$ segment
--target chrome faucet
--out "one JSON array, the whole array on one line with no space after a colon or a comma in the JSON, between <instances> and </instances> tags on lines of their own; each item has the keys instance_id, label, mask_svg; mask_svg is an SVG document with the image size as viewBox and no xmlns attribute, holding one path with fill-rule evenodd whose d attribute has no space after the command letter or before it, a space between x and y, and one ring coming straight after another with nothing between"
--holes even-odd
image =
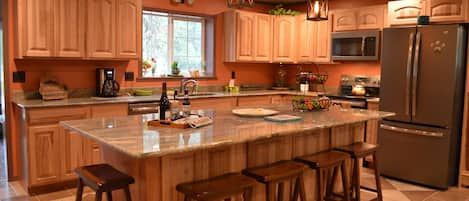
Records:
<instances>
[{"instance_id":1,"label":"chrome faucet","mask_svg":"<svg viewBox=\"0 0 469 201\"><path fill-rule=\"evenodd\" d=\"M192 86L192 91L189 92L189 94L192 94L197 93L198 81L193 79L188 79L190 80L184 79L182 79L181 82L180 86L180 90L181 94L184 94L184 92L187 88L187 85L192 83L193 87Z\"/></svg>"}]
</instances>

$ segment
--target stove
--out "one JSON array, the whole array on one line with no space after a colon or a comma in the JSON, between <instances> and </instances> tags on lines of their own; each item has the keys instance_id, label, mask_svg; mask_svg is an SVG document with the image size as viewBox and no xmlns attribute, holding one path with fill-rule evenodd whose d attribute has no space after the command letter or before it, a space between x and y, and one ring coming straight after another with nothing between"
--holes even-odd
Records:
<instances>
[{"instance_id":1,"label":"stove","mask_svg":"<svg viewBox=\"0 0 469 201\"><path fill-rule=\"evenodd\" d=\"M344 107L360 108L365 109L367 108L367 100L373 98L379 97L380 76L369 76L347 75L342 75L340 82L340 91L336 94L328 94L327 96L332 99L334 104L342 105ZM356 93L360 91L362 93Z\"/></svg>"}]
</instances>

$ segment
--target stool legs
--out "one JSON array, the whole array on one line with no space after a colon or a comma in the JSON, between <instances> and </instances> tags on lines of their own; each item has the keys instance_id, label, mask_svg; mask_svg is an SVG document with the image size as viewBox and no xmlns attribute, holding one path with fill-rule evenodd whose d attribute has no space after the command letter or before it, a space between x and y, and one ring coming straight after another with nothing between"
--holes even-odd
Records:
<instances>
[{"instance_id":1,"label":"stool legs","mask_svg":"<svg viewBox=\"0 0 469 201\"><path fill-rule=\"evenodd\" d=\"M348 196L350 196L348 183L347 178L345 165L345 161L343 161L340 167L341 171L342 180L343 188L344 193L345 201L350 201L350 197ZM360 201L359 199L356 201Z\"/></svg>"},{"instance_id":2,"label":"stool legs","mask_svg":"<svg viewBox=\"0 0 469 201\"><path fill-rule=\"evenodd\" d=\"M250 189L246 189L243 194L243 201L251 201L252 197L252 188L248 188Z\"/></svg>"},{"instance_id":3,"label":"stool legs","mask_svg":"<svg viewBox=\"0 0 469 201\"><path fill-rule=\"evenodd\" d=\"M99 190L97 192L96 190L95 201L102 201L102 194L103 192Z\"/></svg>"},{"instance_id":4,"label":"stool legs","mask_svg":"<svg viewBox=\"0 0 469 201\"><path fill-rule=\"evenodd\" d=\"M377 197L378 201L383 201L382 190L381 188L380 175L378 167L377 157L376 156L376 151L373 155L374 168L375 178L377 190Z\"/></svg>"},{"instance_id":5,"label":"stool legs","mask_svg":"<svg viewBox=\"0 0 469 201\"><path fill-rule=\"evenodd\" d=\"M354 182L353 183L354 187L353 187L356 200L359 201L361 196L360 195L360 174L359 159L357 158L353 158L354 167L353 174L354 175L353 178Z\"/></svg>"},{"instance_id":6,"label":"stool legs","mask_svg":"<svg viewBox=\"0 0 469 201\"><path fill-rule=\"evenodd\" d=\"M292 201L298 201L298 198L299 196L301 201L306 201L306 195L304 185L303 175L299 175L296 179L294 189Z\"/></svg>"},{"instance_id":7,"label":"stool legs","mask_svg":"<svg viewBox=\"0 0 469 201\"><path fill-rule=\"evenodd\" d=\"M113 200L112 197L112 192L111 191L107 191L106 193L107 195L107 199L108 201L112 201Z\"/></svg>"},{"instance_id":8,"label":"stool legs","mask_svg":"<svg viewBox=\"0 0 469 201\"><path fill-rule=\"evenodd\" d=\"M76 201L82 201L83 188L83 184L81 179L79 179L78 182L77 188Z\"/></svg>"}]
</instances>

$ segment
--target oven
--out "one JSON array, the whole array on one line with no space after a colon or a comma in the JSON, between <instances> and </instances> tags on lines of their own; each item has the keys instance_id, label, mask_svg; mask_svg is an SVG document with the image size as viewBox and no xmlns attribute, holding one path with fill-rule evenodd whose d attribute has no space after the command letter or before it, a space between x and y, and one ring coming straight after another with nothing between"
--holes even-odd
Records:
<instances>
[{"instance_id":1,"label":"oven","mask_svg":"<svg viewBox=\"0 0 469 201\"><path fill-rule=\"evenodd\" d=\"M368 99L379 97L380 76L369 76L347 75L342 75L340 82L339 92L334 94L329 94L328 96L332 101L334 105L338 105L344 108L352 108L367 109ZM361 88L361 91L356 90L357 88Z\"/></svg>"}]
</instances>

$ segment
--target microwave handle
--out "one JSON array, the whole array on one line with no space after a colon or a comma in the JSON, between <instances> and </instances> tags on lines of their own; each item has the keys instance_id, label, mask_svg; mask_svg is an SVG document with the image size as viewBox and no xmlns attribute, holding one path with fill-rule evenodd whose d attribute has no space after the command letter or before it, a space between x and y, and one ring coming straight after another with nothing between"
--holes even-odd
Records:
<instances>
[{"instance_id":1,"label":"microwave handle","mask_svg":"<svg viewBox=\"0 0 469 201\"><path fill-rule=\"evenodd\" d=\"M364 56L365 56L365 44L366 38L364 35L362 38L361 51L361 55Z\"/></svg>"}]
</instances>

